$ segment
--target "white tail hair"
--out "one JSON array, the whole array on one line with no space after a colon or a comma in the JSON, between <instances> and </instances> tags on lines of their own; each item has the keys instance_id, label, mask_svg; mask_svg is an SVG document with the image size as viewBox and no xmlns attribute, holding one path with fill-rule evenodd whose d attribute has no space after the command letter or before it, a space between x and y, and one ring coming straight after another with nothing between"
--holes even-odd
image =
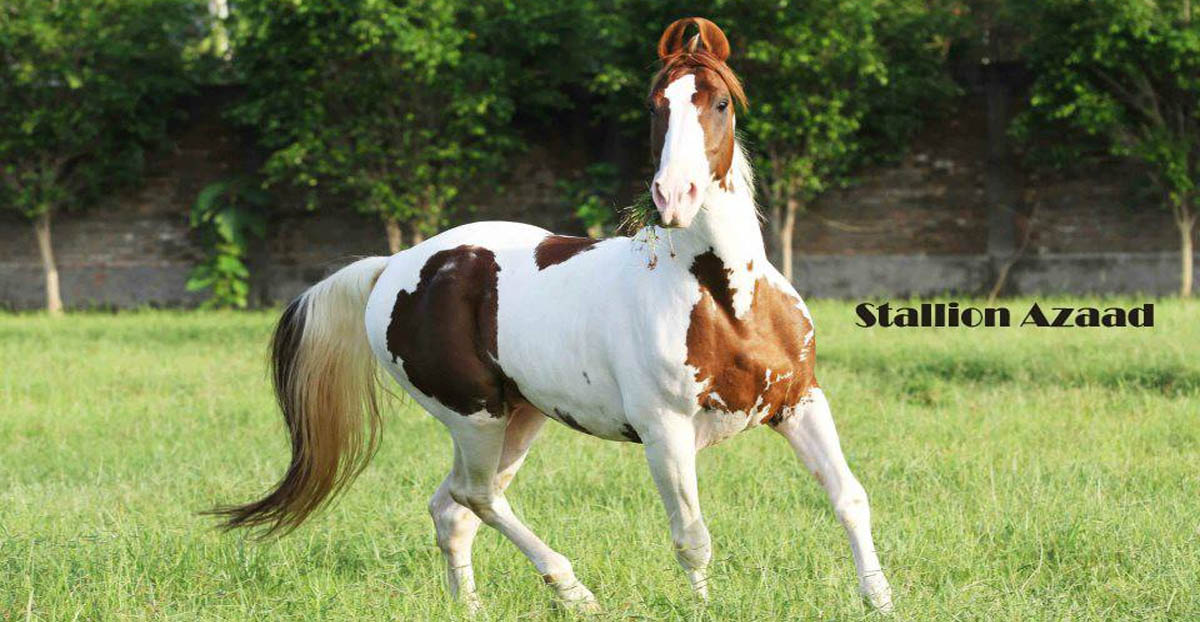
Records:
<instances>
[{"instance_id":1,"label":"white tail hair","mask_svg":"<svg viewBox=\"0 0 1200 622\"><path fill-rule=\"evenodd\" d=\"M350 483L369 462L379 445L381 420L378 404L377 363L367 339L364 316L367 299L389 258L373 257L356 261L309 288L289 304L278 323L272 340L271 365L276 397L291 435L292 459L285 476L262 499L243 505L217 508L211 512L224 518L225 528L265 526L267 534L290 531Z\"/></svg>"}]
</instances>

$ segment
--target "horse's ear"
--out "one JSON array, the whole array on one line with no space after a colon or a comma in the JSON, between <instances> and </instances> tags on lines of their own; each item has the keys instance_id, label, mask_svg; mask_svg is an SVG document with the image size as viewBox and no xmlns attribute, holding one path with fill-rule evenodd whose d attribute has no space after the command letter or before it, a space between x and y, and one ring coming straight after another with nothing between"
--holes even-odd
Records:
<instances>
[{"instance_id":1,"label":"horse's ear","mask_svg":"<svg viewBox=\"0 0 1200 622\"><path fill-rule=\"evenodd\" d=\"M702 49L722 61L726 60L730 53L729 43L723 31L714 23L706 19L698 17L690 17L677 20L665 29L658 44L658 53L660 58L664 59L684 51L684 34L688 27L694 25L698 32L687 44L687 52L694 52Z\"/></svg>"}]
</instances>

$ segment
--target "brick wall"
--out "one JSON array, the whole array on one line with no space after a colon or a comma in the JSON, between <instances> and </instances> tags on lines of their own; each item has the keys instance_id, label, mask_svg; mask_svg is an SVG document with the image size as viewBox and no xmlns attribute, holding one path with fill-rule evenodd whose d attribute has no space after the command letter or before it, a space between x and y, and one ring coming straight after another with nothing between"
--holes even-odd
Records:
<instances>
[{"instance_id":1,"label":"brick wall","mask_svg":"<svg viewBox=\"0 0 1200 622\"><path fill-rule=\"evenodd\" d=\"M931 294L953 273L956 291L978 291L990 282L990 262L979 258L988 252L987 123L979 98L968 98L954 117L925 129L901 161L862 170L850 187L827 193L801 217L797 226L798 278L802 289L829 296L853 296L862 291ZM57 216L52 228L68 306L194 305L200 298L183 287L189 270L203 254L187 224L187 214L198 191L208 183L254 168L253 157L237 133L217 117L218 101L191 102L193 122L177 131L174 147L152 164L145 184L94 209ZM1083 179L1025 176L1020 180L1025 209L1035 207L1027 265L1043 277L1014 280L1015 292L1053 289L1056 278L1066 291L1124 291L1137 284L1154 284L1143 291L1169 292L1175 279L1177 234L1165 210L1152 209L1153 198L1139 193L1137 172L1111 165ZM352 257L386 252L385 235L378 221L343 210L309 213L279 208L267 239L248 258L255 274L253 299L260 304L285 299ZM468 202L479 207L459 217L463 220L504 219L527 222L560 231L578 233L582 228L556 193L555 180L586 163L589 153L551 136L516 160L509 184L501 191L480 187ZM42 305L42 275L30 224L8 211L0 210L0 306L27 308ZM1095 261L1079 259L1114 252L1124 253L1114 263L1125 277L1099 279ZM910 265L930 278L902 276L887 266ZM945 257L938 266L919 257Z\"/></svg>"}]
</instances>

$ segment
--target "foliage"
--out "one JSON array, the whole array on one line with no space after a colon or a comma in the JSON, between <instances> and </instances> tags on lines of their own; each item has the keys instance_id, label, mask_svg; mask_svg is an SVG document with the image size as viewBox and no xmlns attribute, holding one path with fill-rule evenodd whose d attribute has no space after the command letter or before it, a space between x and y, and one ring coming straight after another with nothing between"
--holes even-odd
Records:
<instances>
[{"instance_id":1,"label":"foliage","mask_svg":"<svg viewBox=\"0 0 1200 622\"><path fill-rule=\"evenodd\" d=\"M851 0L828 0L799 6L789 3L773 4L743 16L736 25L739 36L746 38L745 58L738 66L746 81L752 109L742 125L753 139L760 158L759 172L773 207L788 200L809 201L843 175L858 145L856 136L868 111L866 92L887 82L887 69L872 28L879 17L873 5Z\"/></svg>"},{"instance_id":2,"label":"foliage","mask_svg":"<svg viewBox=\"0 0 1200 622\"><path fill-rule=\"evenodd\" d=\"M894 159L903 153L912 137L926 122L949 115L963 92L951 77L947 67L947 57L954 41L964 36L966 29L959 0L898 0L879 3L875 34L888 77L884 82L870 81L863 96L868 107L859 134L861 138L853 166Z\"/></svg>"},{"instance_id":3,"label":"foliage","mask_svg":"<svg viewBox=\"0 0 1200 622\"><path fill-rule=\"evenodd\" d=\"M816 2L738 3L730 28L735 34L735 50L742 46L745 57L735 67L744 77L751 106L742 125L754 148L760 174L772 209L789 200L805 204L826 189L840 184L869 151L883 158L903 148L908 137L932 111L943 109L957 91L944 69L945 39L953 34L953 22L945 5L924 2L866 3L853 0L821 0Z\"/></svg>"},{"instance_id":4,"label":"foliage","mask_svg":"<svg viewBox=\"0 0 1200 622\"><path fill-rule=\"evenodd\" d=\"M1200 22L1184 22L1180 2L1145 2L1056 0L1028 5L1018 19L1029 21L1036 17L1039 26L1025 52L1037 76L1030 99L1030 107L1014 129L1021 138L1030 139L1043 124L1069 128L1080 135L1068 145L1056 145L1054 164L1065 165L1100 145L1114 155L1134 158L1146 164L1163 190L1178 198L1190 196L1193 201L1200 163Z\"/></svg>"},{"instance_id":5,"label":"foliage","mask_svg":"<svg viewBox=\"0 0 1200 622\"><path fill-rule=\"evenodd\" d=\"M587 38L580 42L595 51L580 68L581 79L585 81L587 92L596 99L595 108L606 123L618 123L626 134L639 136L645 141L649 132L644 103L649 80L656 67L656 44L665 27L676 19L692 15L696 12L694 4L672 0L603 0L587 3L591 9L582 14L589 24L584 30ZM724 26L721 10L726 3L717 2L712 5L711 19Z\"/></svg>"},{"instance_id":6,"label":"foliage","mask_svg":"<svg viewBox=\"0 0 1200 622\"><path fill-rule=\"evenodd\" d=\"M0 187L10 200L3 202L30 218L53 210L83 206L141 175L147 149L163 140L167 125L174 115L173 99L189 89L186 46L194 32L200 0L6 0L0 7Z\"/></svg>"},{"instance_id":7,"label":"foliage","mask_svg":"<svg viewBox=\"0 0 1200 622\"><path fill-rule=\"evenodd\" d=\"M597 3L590 17L597 55L585 69L589 90L607 122L616 122L645 139L648 133L641 102L654 65L654 45L665 26L676 19L699 13L719 24L730 38L733 50L730 63L744 79L751 108L739 112L739 128L758 164L757 170L774 212L789 200L802 204L828 188L843 183L854 167L875 159L886 159L901 151L914 131L928 118L944 113L959 92L946 71L945 54L959 26L950 1L861 2L856 0L777 1L719 0L699 10L691 3L642 0L611 0Z\"/></svg>"},{"instance_id":8,"label":"foliage","mask_svg":"<svg viewBox=\"0 0 1200 622\"><path fill-rule=\"evenodd\" d=\"M593 237L600 237L611 223L616 193L619 185L618 170L612 163L600 162L587 166L583 172L573 178L560 180L557 185L559 191L570 205L574 206L574 213Z\"/></svg>"},{"instance_id":9,"label":"foliage","mask_svg":"<svg viewBox=\"0 0 1200 622\"><path fill-rule=\"evenodd\" d=\"M310 209L329 197L341 197L359 210L393 220L436 225L465 188L478 183L482 172L503 169L505 154L517 144L508 124L514 113L513 91L519 87L512 57L488 53L491 14L499 9L497 2L473 4L443 0L416 1L362 0L339 2L254 0L239 4L235 60L248 87L246 99L235 111L236 118L259 129L263 143L271 152L263 169L270 184L284 183L303 190Z\"/></svg>"},{"instance_id":10,"label":"foliage","mask_svg":"<svg viewBox=\"0 0 1200 622\"><path fill-rule=\"evenodd\" d=\"M597 13L603 11L602 3L591 0L485 0L481 2L461 2L478 8L469 23L475 38L472 52L492 57L490 69L502 71L502 78L486 84L512 100L515 119L539 129L558 129L555 114L576 107L584 90L581 84L588 77L588 69L606 48L601 46L604 34L596 29Z\"/></svg>"},{"instance_id":11,"label":"foliage","mask_svg":"<svg viewBox=\"0 0 1200 622\"><path fill-rule=\"evenodd\" d=\"M1200 173L1200 22L1190 19L1190 2L1130 2L1122 0L1053 0L1017 3L1016 20L1037 25L1024 52L1036 76L1028 111L1015 123L1014 133L1032 144L1034 153L1053 166L1065 167L1100 148L1110 154L1142 163L1173 213L1188 250L1200 199L1196 186ZM1046 129L1065 139L1046 149L1034 140ZM1184 294L1189 288L1190 262L1185 251Z\"/></svg>"},{"instance_id":12,"label":"foliage","mask_svg":"<svg viewBox=\"0 0 1200 622\"><path fill-rule=\"evenodd\" d=\"M264 210L269 204L271 196L246 177L230 181L222 181L209 184L198 195L191 212L189 221L192 228L200 230L208 256L204 262L194 267L187 283L188 291L211 289L210 298L202 305L206 308L244 308L248 305L249 273L243 261L247 253L250 234L260 238L264 237L266 228Z\"/></svg>"}]
</instances>

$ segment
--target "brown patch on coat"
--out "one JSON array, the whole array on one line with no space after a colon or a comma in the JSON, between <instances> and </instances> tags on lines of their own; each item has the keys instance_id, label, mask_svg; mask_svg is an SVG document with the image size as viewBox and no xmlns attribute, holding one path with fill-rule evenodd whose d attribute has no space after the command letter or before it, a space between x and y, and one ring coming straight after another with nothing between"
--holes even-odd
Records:
<instances>
[{"instance_id":1,"label":"brown patch on coat","mask_svg":"<svg viewBox=\"0 0 1200 622\"><path fill-rule=\"evenodd\" d=\"M537 245L534 251L535 262L539 270L543 270L550 266L561 263L580 253L591 249L599 240L585 237L554 235L549 235Z\"/></svg>"},{"instance_id":2,"label":"brown patch on coat","mask_svg":"<svg viewBox=\"0 0 1200 622\"><path fill-rule=\"evenodd\" d=\"M651 127L651 147L653 160L658 163L669 123L669 105L664 94L665 88L677 79L688 74L695 74L696 90L691 102L699 109L699 120L705 136L705 151L713 177L723 189L732 190L727 181L735 147L734 124L734 103L747 107L747 101L739 78L725 62L730 52L729 43L723 32L713 23L702 18L685 18L672 23L661 36L658 49L663 66L651 81L648 103L652 118ZM685 45L684 40L685 30L694 25L698 31Z\"/></svg>"},{"instance_id":3,"label":"brown patch on coat","mask_svg":"<svg viewBox=\"0 0 1200 622\"><path fill-rule=\"evenodd\" d=\"M687 335L687 363L697 369L695 380L703 385L698 397L700 407L727 412L751 412L756 406L761 409L763 421L779 421L787 408L796 406L816 383L814 375L815 337L806 344L804 338L812 329L811 324L796 305L797 299L773 286L763 276L755 281L750 308L741 319L734 316L733 295L736 290L730 286L729 271L713 251L695 257L691 271L699 282L701 297L692 310Z\"/></svg>"},{"instance_id":4,"label":"brown patch on coat","mask_svg":"<svg viewBox=\"0 0 1200 622\"><path fill-rule=\"evenodd\" d=\"M734 136L734 117L729 90L713 71L705 69L696 71L697 92L693 96L692 102L700 109L699 121L704 133L705 151L713 177L722 189L732 190L728 174L731 167L735 145ZM719 108L720 102L725 102L725 109Z\"/></svg>"},{"instance_id":5,"label":"brown patch on coat","mask_svg":"<svg viewBox=\"0 0 1200 622\"><path fill-rule=\"evenodd\" d=\"M491 250L477 246L464 245L434 253L421 269L419 282L415 290L398 292L387 331L387 347L395 362L400 362L411 384L420 391L460 414L469 415L485 410L495 417L503 416L523 398L514 382L505 376L497 363L497 282L500 269Z\"/></svg>"}]
</instances>

